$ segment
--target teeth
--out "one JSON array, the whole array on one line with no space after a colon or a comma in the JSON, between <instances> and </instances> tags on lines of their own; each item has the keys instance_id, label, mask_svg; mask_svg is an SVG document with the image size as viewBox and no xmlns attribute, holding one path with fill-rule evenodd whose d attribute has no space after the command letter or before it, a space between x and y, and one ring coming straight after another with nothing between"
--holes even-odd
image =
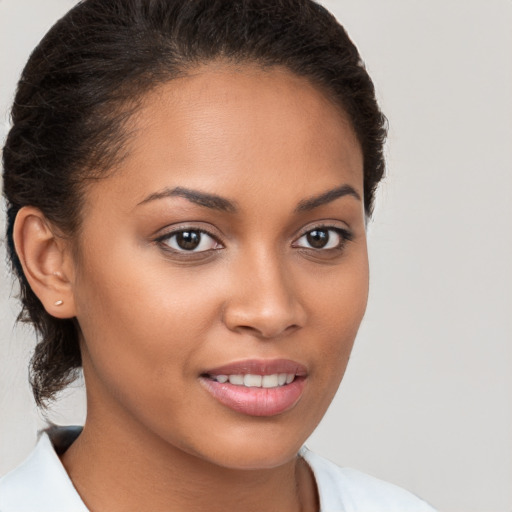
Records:
<instances>
[{"instance_id":1,"label":"teeth","mask_svg":"<svg viewBox=\"0 0 512 512\"><path fill-rule=\"evenodd\" d=\"M262 376L260 375L246 374L244 377L244 385L247 387L261 387L262 383Z\"/></svg>"},{"instance_id":2,"label":"teeth","mask_svg":"<svg viewBox=\"0 0 512 512\"><path fill-rule=\"evenodd\" d=\"M274 375L269 375L263 376L262 381L262 387L265 388L270 388L277 387L278 385L278 375L276 374L272 374Z\"/></svg>"},{"instance_id":3,"label":"teeth","mask_svg":"<svg viewBox=\"0 0 512 512\"><path fill-rule=\"evenodd\" d=\"M228 382L233 385L249 387L270 388L274 388L289 384L295 380L295 374L279 373L281 374L274 374L262 376L260 375L251 374L217 375L211 377L219 383L224 383Z\"/></svg>"},{"instance_id":4,"label":"teeth","mask_svg":"<svg viewBox=\"0 0 512 512\"><path fill-rule=\"evenodd\" d=\"M229 382L234 385L244 385L244 376L242 375L230 375L229 378Z\"/></svg>"}]
</instances>

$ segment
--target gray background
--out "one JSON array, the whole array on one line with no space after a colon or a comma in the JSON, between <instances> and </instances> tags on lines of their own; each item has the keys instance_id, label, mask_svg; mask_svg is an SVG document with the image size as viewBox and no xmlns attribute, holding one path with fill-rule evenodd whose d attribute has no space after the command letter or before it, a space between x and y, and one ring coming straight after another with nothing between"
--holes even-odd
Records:
<instances>
[{"instance_id":1,"label":"gray background","mask_svg":"<svg viewBox=\"0 0 512 512\"><path fill-rule=\"evenodd\" d=\"M369 305L343 385L325 419L309 441L309 446L343 466L352 466L412 490L446 512L512 512L512 270L512 200L512 2L508 0L324 0L355 40L375 81L382 106L390 121L391 130L387 153L389 173L379 193L375 219L370 223L371 289ZM17 308L15 299L9 297L12 283L3 266L0 276L0 475L8 471L30 451L44 418L36 411L26 381L27 361L34 343L30 330L13 326ZM72 0L0 0L0 135L3 140L8 126L7 111L19 73L30 51L53 22L76 2ZM58 424L79 423L84 419L83 391L78 384L65 393L49 417Z\"/></svg>"}]
</instances>

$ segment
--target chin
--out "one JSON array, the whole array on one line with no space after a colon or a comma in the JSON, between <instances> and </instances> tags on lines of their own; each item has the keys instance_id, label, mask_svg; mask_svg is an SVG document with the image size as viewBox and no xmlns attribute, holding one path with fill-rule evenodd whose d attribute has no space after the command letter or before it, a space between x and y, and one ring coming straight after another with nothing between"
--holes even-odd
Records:
<instances>
[{"instance_id":1,"label":"chin","mask_svg":"<svg viewBox=\"0 0 512 512\"><path fill-rule=\"evenodd\" d=\"M231 432L221 438L212 436L208 446L202 453L202 457L217 465L227 469L240 470L254 470L269 469L281 466L289 462L295 458L305 440L302 435L290 432L277 432L267 428L252 431Z\"/></svg>"},{"instance_id":2,"label":"chin","mask_svg":"<svg viewBox=\"0 0 512 512\"><path fill-rule=\"evenodd\" d=\"M270 469L282 466L294 459L297 456L298 450L294 450L290 452L286 452L268 449L263 452L262 450L247 450L243 453L222 454L222 456L216 458L216 460L212 460L216 465L233 470L261 470Z\"/></svg>"}]
</instances>

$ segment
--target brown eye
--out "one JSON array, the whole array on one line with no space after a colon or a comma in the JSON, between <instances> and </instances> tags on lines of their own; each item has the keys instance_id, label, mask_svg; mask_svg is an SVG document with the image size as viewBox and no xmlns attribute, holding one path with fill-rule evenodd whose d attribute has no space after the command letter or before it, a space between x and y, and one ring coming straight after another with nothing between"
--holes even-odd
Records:
<instances>
[{"instance_id":1,"label":"brown eye","mask_svg":"<svg viewBox=\"0 0 512 512\"><path fill-rule=\"evenodd\" d=\"M219 243L209 234L203 231L195 229L185 229L171 233L170 233L160 238L159 241L175 251L182 252L201 252L219 248Z\"/></svg>"},{"instance_id":2,"label":"brown eye","mask_svg":"<svg viewBox=\"0 0 512 512\"><path fill-rule=\"evenodd\" d=\"M322 229L323 230L316 229L311 231L306 234L306 239L309 245L315 249L319 249L324 248L328 244L329 240L329 234L328 230Z\"/></svg>"},{"instance_id":3,"label":"brown eye","mask_svg":"<svg viewBox=\"0 0 512 512\"><path fill-rule=\"evenodd\" d=\"M317 250L340 249L344 246L345 242L352 239L352 235L346 229L331 227L318 227L307 232L293 243L293 247L305 248Z\"/></svg>"},{"instance_id":4,"label":"brown eye","mask_svg":"<svg viewBox=\"0 0 512 512\"><path fill-rule=\"evenodd\" d=\"M201 233L194 231L182 231L176 235L176 243L178 247L182 249L187 251L196 249L200 245L201 239Z\"/></svg>"}]
</instances>

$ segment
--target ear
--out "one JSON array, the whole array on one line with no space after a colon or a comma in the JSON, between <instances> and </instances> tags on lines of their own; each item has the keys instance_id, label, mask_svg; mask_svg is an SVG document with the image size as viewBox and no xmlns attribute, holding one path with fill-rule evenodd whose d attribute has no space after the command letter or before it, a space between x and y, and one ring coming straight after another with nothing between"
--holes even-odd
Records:
<instances>
[{"instance_id":1,"label":"ear","mask_svg":"<svg viewBox=\"0 0 512 512\"><path fill-rule=\"evenodd\" d=\"M20 261L25 275L32 290L39 299L48 313L56 318L71 318L75 316L75 307L73 293L73 260L69 241L62 237L46 218L40 210L30 206L20 208L15 220L13 236L16 252Z\"/></svg>"}]
</instances>

